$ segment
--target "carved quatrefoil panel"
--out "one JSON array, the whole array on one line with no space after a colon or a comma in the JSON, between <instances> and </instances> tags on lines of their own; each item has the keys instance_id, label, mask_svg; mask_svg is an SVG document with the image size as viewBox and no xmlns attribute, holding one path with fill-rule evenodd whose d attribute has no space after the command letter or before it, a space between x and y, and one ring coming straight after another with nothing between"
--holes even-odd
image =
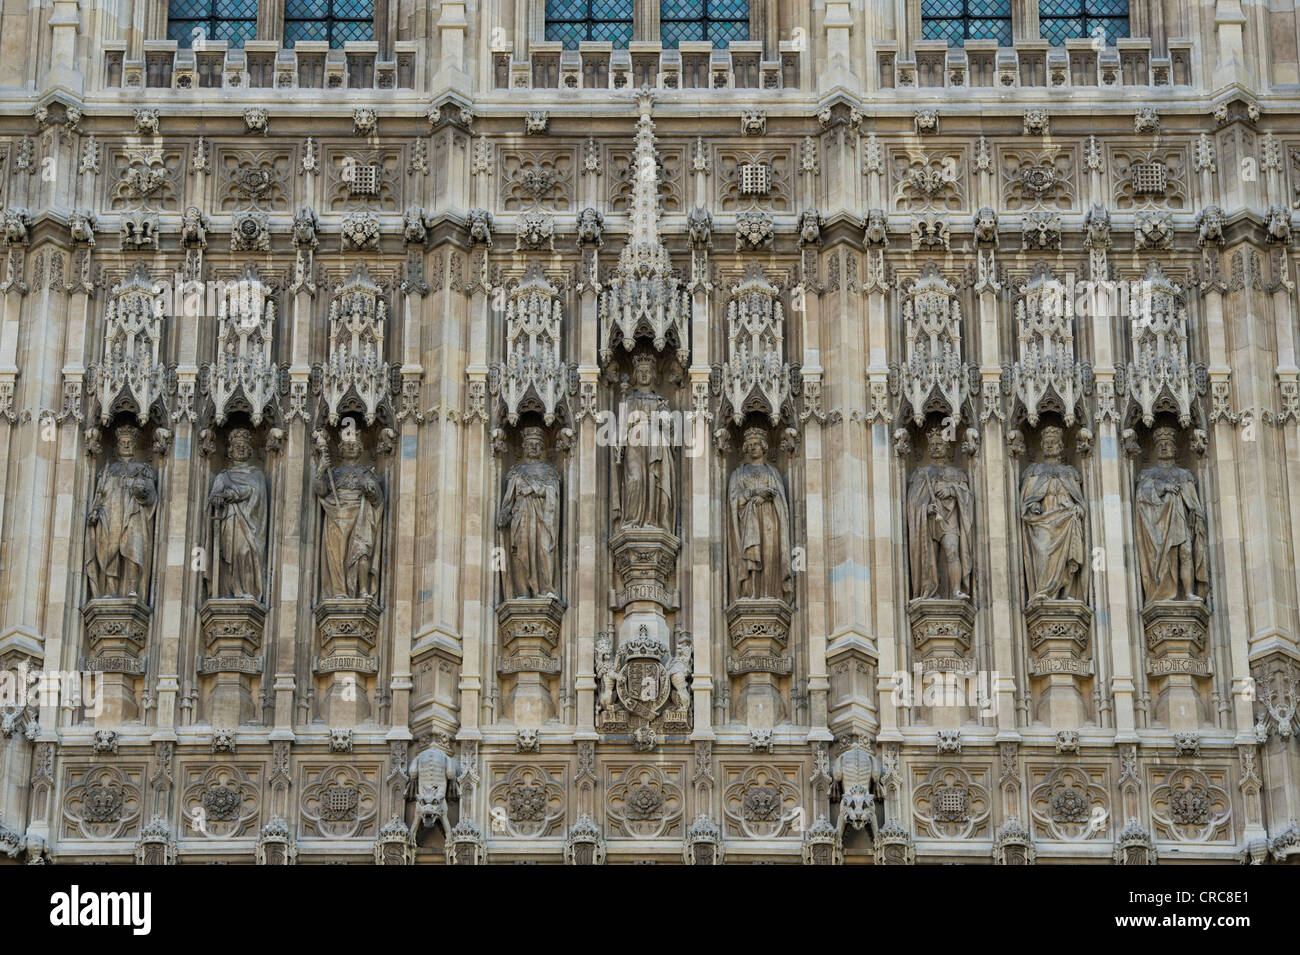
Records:
<instances>
[{"instance_id":1,"label":"carved quatrefoil panel","mask_svg":"<svg viewBox=\"0 0 1300 955\"><path fill-rule=\"evenodd\" d=\"M889 152L889 176L891 196L894 208L899 211L957 211L969 208L967 174L970 163L968 151L963 145L928 152L917 149L896 149Z\"/></svg>"},{"instance_id":2,"label":"carved quatrefoil panel","mask_svg":"<svg viewBox=\"0 0 1300 955\"><path fill-rule=\"evenodd\" d=\"M716 148L712 166L717 172L717 194L718 208L725 212L759 209L771 212L784 212L793 210L792 169L794 165L794 146L782 149L746 151L724 148ZM745 166L762 165L768 168L767 192L759 194L746 192Z\"/></svg>"},{"instance_id":3,"label":"carved quatrefoil panel","mask_svg":"<svg viewBox=\"0 0 1300 955\"><path fill-rule=\"evenodd\" d=\"M1152 819L1157 839L1185 842L1231 842L1233 837L1231 822L1231 799L1228 792L1228 772L1226 768L1201 770L1188 767L1151 767L1149 780Z\"/></svg>"},{"instance_id":4,"label":"carved quatrefoil panel","mask_svg":"<svg viewBox=\"0 0 1300 955\"><path fill-rule=\"evenodd\" d=\"M613 173L607 177L607 199L609 212L626 213L630 211L635 173L632 147L615 147L606 148L603 167ZM682 183L684 152L683 148L667 146L657 149L657 176L661 210L667 214L683 212L684 207L682 192Z\"/></svg>"},{"instance_id":5,"label":"carved quatrefoil panel","mask_svg":"<svg viewBox=\"0 0 1300 955\"><path fill-rule=\"evenodd\" d=\"M753 838L772 838L794 834L793 823L800 819L804 827L810 824L800 800L800 774L797 765L782 766L765 764L754 766L725 766L723 798L728 834Z\"/></svg>"},{"instance_id":6,"label":"carved quatrefoil panel","mask_svg":"<svg viewBox=\"0 0 1300 955\"><path fill-rule=\"evenodd\" d=\"M1072 841L1089 840L1104 842L1113 840L1109 806L1107 770L1099 767L1032 765L1028 767L1031 814L1035 839Z\"/></svg>"},{"instance_id":7,"label":"carved quatrefoil panel","mask_svg":"<svg viewBox=\"0 0 1300 955\"><path fill-rule=\"evenodd\" d=\"M181 173L184 157L182 150L164 148L160 146L135 147L123 145L111 149L106 188L106 203L110 212L141 208L165 212L179 212Z\"/></svg>"},{"instance_id":8,"label":"carved quatrefoil panel","mask_svg":"<svg viewBox=\"0 0 1300 955\"><path fill-rule=\"evenodd\" d=\"M913 766L914 793L913 806L919 834L939 839L978 838L988 836L991 808L989 770L975 767L965 768L945 764L932 767Z\"/></svg>"},{"instance_id":9,"label":"carved quatrefoil panel","mask_svg":"<svg viewBox=\"0 0 1300 955\"><path fill-rule=\"evenodd\" d=\"M646 764L636 764L625 768L609 767L606 785L607 817L630 838L654 838L679 836L684 807L685 770L683 765L663 767Z\"/></svg>"},{"instance_id":10,"label":"carved quatrefoil panel","mask_svg":"<svg viewBox=\"0 0 1300 955\"><path fill-rule=\"evenodd\" d=\"M242 836L255 827L260 808L261 770L257 763L243 766L223 764L214 766L197 765L184 767L182 804L186 834L191 837L205 836L214 838Z\"/></svg>"},{"instance_id":11,"label":"carved quatrefoil panel","mask_svg":"<svg viewBox=\"0 0 1300 955\"><path fill-rule=\"evenodd\" d=\"M301 768L300 811L301 816L300 833L301 837L345 838L375 835L374 822L377 814L380 771L378 764L330 765L306 765Z\"/></svg>"},{"instance_id":12,"label":"carved quatrefoil panel","mask_svg":"<svg viewBox=\"0 0 1300 955\"><path fill-rule=\"evenodd\" d=\"M291 178L294 166L292 155L287 151L272 151L219 150L216 167L220 170L216 197L218 208L224 212L236 209L251 208L264 211L289 211L293 202Z\"/></svg>"},{"instance_id":13,"label":"carved quatrefoil panel","mask_svg":"<svg viewBox=\"0 0 1300 955\"><path fill-rule=\"evenodd\" d=\"M107 839L129 837L138 833L141 814L144 764L115 764L111 766L95 766L87 768L68 768L65 780L65 794L62 802L63 838Z\"/></svg>"},{"instance_id":14,"label":"carved quatrefoil panel","mask_svg":"<svg viewBox=\"0 0 1300 955\"><path fill-rule=\"evenodd\" d=\"M350 148L341 145L326 147L326 185L327 207L330 212L365 208L373 212L396 212L404 210L402 191L403 171L406 167L406 160L400 148L374 150Z\"/></svg>"},{"instance_id":15,"label":"carved quatrefoil panel","mask_svg":"<svg viewBox=\"0 0 1300 955\"><path fill-rule=\"evenodd\" d=\"M1113 202L1114 208L1120 210L1143 209L1160 209L1181 210L1189 207L1186 151L1181 147L1159 147L1152 149L1134 146L1113 146L1109 149Z\"/></svg>"},{"instance_id":16,"label":"carved quatrefoil panel","mask_svg":"<svg viewBox=\"0 0 1300 955\"><path fill-rule=\"evenodd\" d=\"M541 207L551 211L566 211L573 208L575 191L574 176L576 153L574 149L529 151L499 150L501 175L501 200L503 211L529 210Z\"/></svg>"},{"instance_id":17,"label":"carved quatrefoil panel","mask_svg":"<svg viewBox=\"0 0 1300 955\"><path fill-rule=\"evenodd\" d=\"M565 766L561 764L546 765L527 764L512 766L493 766L490 772L489 809L493 834L523 838L548 836L556 833L565 814Z\"/></svg>"},{"instance_id":18,"label":"carved quatrefoil panel","mask_svg":"<svg viewBox=\"0 0 1300 955\"><path fill-rule=\"evenodd\" d=\"M1001 170L1003 208L1010 211L1029 209L1071 210L1076 208L1078 159L1073 147L1060 147L1051 150L1039 151L1009 148L999 150L999 166Z\"/></svg>"}]
</instances>

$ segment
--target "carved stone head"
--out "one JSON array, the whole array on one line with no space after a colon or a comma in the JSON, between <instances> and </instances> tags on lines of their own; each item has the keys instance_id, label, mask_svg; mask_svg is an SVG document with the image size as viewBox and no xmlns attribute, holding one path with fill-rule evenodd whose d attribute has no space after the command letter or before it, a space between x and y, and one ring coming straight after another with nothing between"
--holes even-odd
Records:
<instances>
[{"instance_id":1,"label":"carved stone head","mask_svg":"<svg viewBox=\"0 0 1300 955\"><path fill-rule=\"evenodd\" d=\"M361 456L362 444L359 431L356 426L355 419L349 418L344 420L339 439L339 455L344 461L352 462Z\"/></svg>"},{"instance_id":2,"label":"carved stone head","mask_svg":"<svg viewBox=\"0 0 1300 955\"><path fill-rule=\"evenodd\" d=\"M633 358L633 383L642 388L650 386L656 377L657 363L653 355L643 352Z\"/></svg>"},{"instance_id":3,"label":"carved stone head","mask_svg":"<svg viewBox=\"0 0 1300 955\"><path fill-rule=\"evenodd\" d=\"M942 427L934 427L927 431L926 436L927 449L930 459L936 463L948 463L951 458L951 447Z\"/></svg>"},{"instance_id":4,"label":"carved stone head","mask_svg":"<svg viewBox=\"0 0 1300 955\"><path fill-rule=\"evenodd\" d=\"M115 445L119 458L124 461L129 461L134 459L136 451L138 438L140 431L136 426L129 424L122 424L117 427L114 434Z\"/></svg>"},{"instance_id":5,"label":"carved stone head","mask_svg":"<svg viewBox=\"0 0 1300 955\"><path fill-rule=\"evenodd\" d=\"M769 444L766 432L762 427L752 427L745 430L742 445L742 454L752 462L757 463L765 459L769 448Z\"/></svg>"},{"instance_id":6,"label":"carved stone head","mask_svg":"<svg viewBox=\"0 0 1300 955\"><path fill-rule=\"evenodd\" d=\"M540 461L545 445L545 430L538 426L529 426L522 429L522 448L525 460L531 462Z\"/></svg>"},{"instance_id":7,"label":"carved stone head","mask_svg":"<svg viewBox=\"0 0 1300 955\"><path fill-rule=\"evenodd\" d=\"M227 449L230 460L237 464L244 464L252 454L252 439L251 432L245 428L235 428L228 434Z\"/></svg>"},{"instance_id":8,"label":"carved stone head","mask_svg":"<svg viewBox=\"0 0 1300 955\"><path fill-rule=\"evenodd\" d=\"M1063 428L1053 425L1047 425L1041 431L1040 447L1044 459L1050 463L1056 463L1060 461L1064 447Z\"/></svg>"},{"instance_id":9,"label":"carved stone head","mask_svg":"<svg viewBox=\"0 0 1300 955\"><path fill-rule=\"evenodd\" d=\"M1152 433L1154 447L1158 461L1162 464L1168 465L1173 463L1176 459L1178 446L1177 435L1177 429L1168 425L1155 428Z\"/></svg>"}]
</instances>

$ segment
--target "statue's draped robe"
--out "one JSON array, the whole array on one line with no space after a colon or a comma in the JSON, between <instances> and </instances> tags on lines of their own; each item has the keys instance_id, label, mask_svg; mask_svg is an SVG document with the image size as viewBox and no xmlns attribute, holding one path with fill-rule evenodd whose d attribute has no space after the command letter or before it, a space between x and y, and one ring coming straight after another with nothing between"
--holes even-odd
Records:
<instances>
[{"instance_id":1,"label":"statue's draped robe","mask_svg":"<svg viewBox=\"0 0 1300 955\"><path fill-rule=\"evenodd\" d=\"M557 581L560 493L559 473L545 462L524 462L513 467L509 472L501 506L503 514L508 514L509 575L505 588L507 598L558 595Z\"/></svg>"},{"instance_id":2,"label":"statue's draped robe","mask_svg":"<svg viewBox=\"0 0 1300 955\"><path fill-rule=\"evenodd\" d=\"M676 437L672 433L671 419L663 413L669 411L666 400L653 392L635 391L628 395L623 405L627 430L627 440L623 449L621 493L615 500L615 526L634 527L650 526L672 531L675 526L675 501L672 445Z\"/></svg>"},{"instance_id":3,"label":"statue's draped robe","mask_svg":"<svg viewBox=\"0 0 1300 955\"><path fill-rule=\"evenodd\" d=\"M382 483L372 468L346 463L329 469L327 476L317 480L317 492L324 511L321 566L322 572L321 597L359 598L364 593L375 594L373 579L376 575L383 506ZM362 579L362 560L369 561L366 579ZM374 503L367 495L367 490L374 496Z\"/></svg>"},{"instance_id":4,"label":"statue's draped robe","mask_svg":"<svg viewBox=\"0 0 1300 955\"><path fill-rule=\"evenodd\" d=\"M1074 509L1085 507L1081 479L1078 470L1069 464L1035 463L1026 468L1021 481L1020 505L1023 530L1023 563L1028 597L1082 599L1083 577L1081 573L1085 556L1082 512Z\"/></svg>"},{"instance_id":5,"label":"statue's draped robe","mask_svg":"<svg viewBox=\"0 0 1300 955\"><path fill-rule=\"evenodd\" d=\"M263 599L264 557L267 538L267 485L265 476L261 470L250 464L236 464L217 475L212 484L211 495L228 494L233 499L215 512L218 563L217 596Z\"/></svg>"},{"instance_id":6,"label":"statue's draped robe","mask_svg":"<svg viewBox=\"0 0 1300 955\"><path fill-rule=\"evenodd\" d=\"M91 597L126 597L121 581L128 562L140 568L136 578L141 591L147 588L150 570L149 560L152 549L153 520L157 502L155 470L144 462L119 460L108 463L100 474L89 512L98 514L97 522L88 526L88 541L85 565ZM145 492L141 501L136 495L142 488Z\"/></svg>"},{"instance_id":7,"label":"statue's draped robe","mask_svg":"<svg viewBox=\"0 0 1300 955\"><path fill-rule=\"evenodd\" d=\"M788 502L780 474L772 464L743 463L733 471L728 482L729 521L728 526L730 569L733 599L752 598L769 598L790 601L793 593Z\"/></svg>"},{"instance_id":8,"label":"statue's draped robe","mask_svg":"<svg viewBox=\"0 0 1300 955\"><path fill-rule=\"evenodd\" d=\"M972 495L965 473L951 465L927 465L918 469L911 478L907 499L908 546L912 593L913 598L951 598L958 588L968 593L973 559L971 545L971 529L974 515ZM947 580L947 560L941 544L948 537L956 544L961 580ZM931 504L935 507L935 514L930 513Z\"/></svg>"},{"instance_id":9,"label":"statue's draped robe","mask_svg":"<svg viewBox=\"0 0 1300 955\"><path fill-rule=\"evenodd\" d=\"M1193 594L1183 595L1205 597L1208 592L1208 574L1206 562L1206 521L1192 473L1181 467L1154 466L1140 473L1137 486L1137 546L1145 600L1150 601L1178 599L1180 584L1180 559L1193 561Z\"/></svg>"}]
</instances>

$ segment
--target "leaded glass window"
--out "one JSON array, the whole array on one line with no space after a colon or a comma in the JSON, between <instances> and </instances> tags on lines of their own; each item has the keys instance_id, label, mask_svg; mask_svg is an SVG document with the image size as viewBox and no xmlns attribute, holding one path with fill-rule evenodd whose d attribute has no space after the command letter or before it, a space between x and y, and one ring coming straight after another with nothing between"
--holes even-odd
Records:
<instances>
[{"instance_id":1,"label":"leaded glass window","mask_svg":"<svg viewBox=\"0 0 1300 955\"><path fill-rule=\"evenodd\" d=\"M615 48L626 48L632 39L633 25L633 0L546 0L546 40L563 42L564 49L576 49L581 41L594 41L611 42Z\"/></svg>"},{"instance_id":2,"label":"leaded glass window","mask_svg":"<svg viewBox=\"0 0 1300 955\"><path fill-rule=\"evenodd\" d=\"M374 39L374 0L285 0L284 41L286 47L291 47L298 41L327 41L331 47L341 47L347 41L368 41Z\"/></svg>"},{"instance_id":3,"label":"leaded glass window","mask_svg":"<svg viewBox=\"0 0 1300 955\"><path fill-rule=\"evenodd\" d=\"M1054 45L1063 45L1066 39L1099 37L1105 46L1113 46L1116 39L1130 36L1129 0L1041 0L1039 7L1041 36Z\"/></svg>"},{"instance_id":4,"label":"leaded glass window","mask_svg":"<svg viewBox=\"0 0 1300 955\"><path fill-rule=\"evenodd\" d=\"M945 39L950 46L962 46L967 39L995 39L1003 46L1012 46L1011 0L922 0L922 36L926 39Z\"/></svg>"},{"instance_id":5,"label":"leaded glass window","mask_svg":"<svg viewBox=\"0 0 1300 955\"><path fill-rule=\"evenodd\" d=\"M226 41L230 47L242 47L245 41L256 38L257 0L169 0L167 37L183 48L191 47L196 38Z\"/></svg>"},{"instance_id":6,"label":"leaded glass window","mask_svg":"<svg viewBox=\"0 0 1300 955\"><path fill-rule=\"evenodd\" d=\"M661 41L664 48L676 48L682 41L711 41L715 48L727 47L732 40L749 40L749 0L663 0L660 5Z\"/></svg>"}]
</instances>

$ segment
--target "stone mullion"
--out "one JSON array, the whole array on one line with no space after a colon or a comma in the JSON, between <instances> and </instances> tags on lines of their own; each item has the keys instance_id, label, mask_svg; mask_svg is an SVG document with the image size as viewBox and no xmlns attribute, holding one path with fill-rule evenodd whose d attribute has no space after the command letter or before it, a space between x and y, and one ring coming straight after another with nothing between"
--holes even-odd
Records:
<instances>
[{"instance_id":1,"label":"stone mullion","mask_svg":"<svg viewBox=\"0 0 1300 955\"><path fill-rule=\"evenodd\" d=\"M1294 612L1280 579L1286 556L1275 537L1276 515L1286 509L1287 501L1276 492L1277 476L1282 464L1271 450L1271 434L1257 431L1257 440L1236 442L1242 516L1243 551L1250 624L1248 635L1252 648L1258 643L1271 641L1282 635L1289 642L1293 642L1292 617ZM1277 359L1268 341L1273 323L1261 284L1261 256L1250 244L1242 244L1229 252L1231 278L1223 309L1225 316L1231 316L1227 336L1229 360L1234 372L1237 394L1258 425L1261 410L1272 406Z\"/></svg>"},{"instance_id":2,"label":"stone mullion","mask_svg":"<svg viewBox=\"0 0 1300 955\"><path fill-rule=\"evenodd\" d=\"M24 280L26 256L22 248L10 247L6 253L6 262L1 268L13 270L13 281L7 281L0 304L0 530L5 527L4 521L9 494L9 463L12 445L19 439L16 425L17 411L12 404L17 398L17 380L19 373L17 362L17 351L23 300L28 290ZM0 543L0 554L7 554L9 548ZM0 586L6 582L0 576Z\"/></svg>"},{"instance_id":3,"label":"stone mullion","mask_svg":"<svg viewBox=\"0 0 1300 955\"><path fill-rule=\"evenodd\" d=\"M821 313L820 298L801 285L798 290L804 305L801 339L803 347L802 372L805 387L804 400L804 433L803 438L806 545L804 572L807 583L804 613L807 639L810 740L830 741L832 737L828 728L828 698L829 684L827 660L828 621L826 569L827 565L825 492L827 484L823 445L823 423L825 415L820 347Z\"/></svg>"},{"instance_id":4,"label":"stone mullion","mask_svg":"<svg viewBox=\"0 0 1300 955\"><path fill-rule=\"evenodd\" d=\"M1224 559L1222 563L1226 586L1221 589L1225 599L1219 611L1222 631L1227 637L1227 651L1232 663L1233 682L1234 720L1240 734L1249 732L1253 722L1250 694L1243 692L1249 675L1248 654L1249 611L1245 603L1247 591L1242 560L1244 556L1236 470L1239 444L1230 412L1212 423L1213 449L1218 490L1217 509L1219 520L1215 522ZM1227 356L1222 293L1218 285L1209 285L1204 300L1209 356ZM1232 392L1228 365L1210 367L1211 379L1221 378Z\"/></svg>"},{"instance_id":5,"label":"stone mullion","mask_svg":"<svg viewBox=\"0 0 1300 955\"><path fill-rule=\"evenodd\" d=\"M1275 373L1279 390L1283 388L1281 412L1273 417L1281 429L1281 465L1284 471L1287 500L1300 488L1300 443L1295 426L1300 423L1300 418L1288 415L1288 403L1295 400L1287 394L1288 389L1292 394L1300 395L1300 369L1296 365L1294 297L1296 286L1291 277L1290 251L1284 248L1277 251L1274 264L1275 273L1271 287L1277 349L1277 365ZM1297 545L1300 541L1300 515L1295 508L1289 508L1290 526L1289 563L1295 566ZM1252 419L1258 430L1264 419L1263 414L1255 414ZM1288 580L1291 585L1300 584L1300 581ZM1291 428L1286 427L1288 420L1293 424Z\"/></svg>"},{"instance_id":6,"label":"stone mullion","mask_svg":"<svg viewBox=\"0 0 1300 955\"><path fill-rule=\"evenodd\" d=\"M315 524L307 515L315 503L307 488L311 464L309 388L312 320L315 303L313 292L302 287L291 300L292 356L290 371L290 409L284 455L278 464L278 486L284 488L280 520L271 524L280 528L279 595L276 615L274 680L275 708L273 739L293 739L300 633L307 634L307 648L311 643L311 594L316 572L307 556L318 552L306 538Z\"/></svg>"},{"instance_id":7,"label":"stone mullion","mask_svg":"<svg viewBox=\"0 0 1300 955\"><path fill-rule=\"evenodd\" d=\"M998 739L1007 740L1019 738L1015 674L1024 669L1024 661L1019 659L1012 623L1012 597L1017 592L1010 577L1019 563L1012 558L1011 547L1015 539L1010 515L1016 513L1015 500L1016 490L1010 478L1012 470L1006 452L1004 426L1001 416L998 293L993 286L985 286L978 299L981 350L980 363L985 421L981 470L985 489L984 512L987 524L988 588L990 607L986 620L991 628L988 641L991 670L1000 674L996 685L988 684L988 693L996 695ZM1006 572L995 572L994 567L1001 567ZM1007 667L1007 675L1002 675L1001 667Z\"/></svg>"},{"instance_id":8,"label":"stone mullion","mask_svg":"<svg viewBox=\"0 0 1300 955\"><path fill-rule=\"evenodd\" d=\"M901 741L898 705L894 697L894 673L907 665L908 627L898 628L899 614L898 597L906 588L906 564L901 560L901 513L898 497L903 488L891 441L892 424L887 388L890 341L889 301L883 275L875 276L880 280L871 284L867 298L867 318L869 361L867 373L870 387L866 419L870 432L869 458L870 490L869 541L874 572L870 577L874 595L875 647L878 653L877 702L881 741ZM884 252L868 250L867 256L879 255L878 270L884 271ZM873 188L873 200L880 197ZM874 273L869 263L866 272Z\"/></svg>"},{"instance_id":9,"label":"stone mullion","mask_svg":"<svg viewBox=\"0 0 1300 955\"><path fill-rule=\"evenodd\" d=\"M496 468L486 442L487 412L488 337L491 317L490 302L492 290L476 279L470 300L467 318L470 328L467 373L467 398L464 416L466 431L464 466L464 505L460 520L464 543L461 567L461 629L463 654L459 687L461 695L459 741L475 741L483 738L479 729L483 686L484 647L494 645L489 634L493 579L483 560L494 538L494 508L491 500L496 488ZM483 251L484 271L487 267L487 256Z\"/></svg>"},{"instance_id":10,"label":"stone mullion","mask_svg":"<svg viewBox=\"0 0 1300 955\"><path fill-rule=\"evenodd\" d=\"M1093 591L1098 599L1105 593L1105 618L1101 606L1096 608L1099 625L1095 633L1107 636L1110 651L1111 693L1117 742L1136 741L1134 658L1130 596L1137 575L1136 556L1130 570L1126 532L1126 515L1131 503L1125 492L1128 478L1124 462L1120 457L1118 408L1122 406L1122 396L1115 396L1115 358L1111 309L1113 301L1096 309L1092 330L1092 352L1098 397L1097 444L1100 453L1092 460L1101 486L1101 535L1105 567Z\"/></svg>"},{"instance_id":11,"label":"stone mullion","mask_svg":"<svg viewBox=\"0 0 1300 955\"><path fill-rule=\"evenodd\" d=\"M416 626L416 605L420 580L415 568L419 545L417 535L419 456L423 367L420 362L420 333L426 308L425 296L414 291L402 295L403 323L401 378L403 392L397 398L401 417L396 462L396 481L391 493L395 497L394 526L396 545L393 552L391 621L393 638L389 667L391 698L389 740L403 741L411 738L409 724L412 682L411 652Z\"/></svg>"},{"instance_id":12,"label":"stone mullion","mask_svg":"<svg viewBox=\"0 0 1300 955\"><path fill-rule=\"evenodd\" d=\"M459 643L460 589L463 584L460 566L461 546L460 523L463 512L462 404L460 398L465 372L463 360L467 297L447 283L444 260L462 254L451 245L446 252L437 251L434 258L438 289L431 294L436 339L424 354L424 365L434 373L430 385L436 398L434 417L427 430L423 453L434 491L424 495L429 499L427 541L432 550L432 561L415 569L422 586L417 602L421 609L421 638L433 635Z\"/></svg>"},{"instance_id":13,"label":"stone mullion","mask_svg":"<svg viewBox=\"0 0 1300 955\"><path fill-rule=\"evenodd\" d=\"M599 580L597 567L607 562L607 550L598 547L599 496L597 467L600 454L596 441L596 396L598 392L597 339L597 288L592 282L584 282L578 295L579 313L570 325L580 330L578 433L577 467L570 466L569 471L577 474L577 511L572 522L577 543L575 573L569 577L576 580L576 665L573 671L573 687L577 708L575 739L595 739L596 678L594 652L598 610Z\"/></svg>"},{"instance_id":14,"label":"stone mullion","mask_svg":"<svg viewBox=\"0 0 1300 955\"><path fill-rule=\"evenodd\" d=\"M714 626L721 617L722 606L715 606L714 595L721 592L724 603L728 556L720 537L715 535L714 500L726 501L724 464L714 452L708 419L704 428L697 427L691 438L697 442L704 431L704 447L694 448L695 457L684 456L684 469L689 469L689 510L682 508L683 521L689 521L690 630L693 641L692 691L694 707L692 741L710 741L714 739L716 689L713 671L715 660L725 660L730 648L726 626ZM707 281L708 258L704 249L694 253L700 262L697 282L691 286L691 365L689 371L692 410L695 415L710 415L708 391L713 340L709 331L712 308L711 286ZM698 168L695 179L697 207L705 204L706 174ZM718 678L724 686L729 678L724 671ZM727 723L727 713L720 722Z\"/></svg>"},{"instance_id":15,"label":"stone mullion","mask_svg":"<svg viewBox=\"0 0 1300 955\"><path fill-rule=\"evenodd\" d=\"M38 256L46 261L37 271L37 282L44 276L44 288L32 288L29 316L33 320L27 334L21 362L23 370L16 383L13 409L19 417L11 432L14 473L7 493L13 502L27 502L13 511L7 532L4 630L18 629L34 637L41 634L44 583L48 576L50 514L57 449L54 441L42 440L43 419L59 403L56 397L63 330L67 324L67 299L63 291L62 267L55 268L64 255L48 245Z\"/></svg>"}]
</instances>

